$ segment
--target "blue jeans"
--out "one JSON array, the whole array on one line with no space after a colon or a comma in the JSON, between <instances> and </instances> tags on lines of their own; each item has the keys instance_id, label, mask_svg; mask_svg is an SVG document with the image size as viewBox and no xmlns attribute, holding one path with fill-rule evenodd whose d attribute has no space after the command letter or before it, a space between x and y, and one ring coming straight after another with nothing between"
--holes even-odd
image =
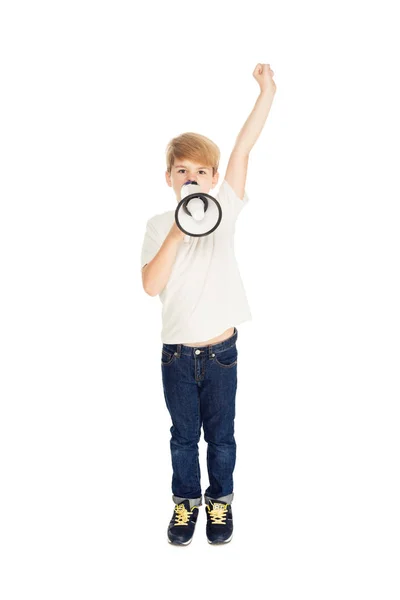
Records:
<instances>
[{"instance_id":1,"label":"blue jeans","mask_svg":"<svg viewBox=\"0 0 400 600\"><path fill-rule=\"evenodd\" d=\"M235 327L233 335L222 342L197 348L180 344L162 344L161 365L164 396L172 421L170 446L173 472L172 481L173 500L177 504L188 497L191 506L202 504L198 443L200 439L202 424L207 448L207 466L210 486L205 490L205 503L210 499L231 503L233 499L233 474L236 458L236 444L234 436L235 401L237 385L237 351L236 344L238 332Z\"/></svg>"}]
</instances>

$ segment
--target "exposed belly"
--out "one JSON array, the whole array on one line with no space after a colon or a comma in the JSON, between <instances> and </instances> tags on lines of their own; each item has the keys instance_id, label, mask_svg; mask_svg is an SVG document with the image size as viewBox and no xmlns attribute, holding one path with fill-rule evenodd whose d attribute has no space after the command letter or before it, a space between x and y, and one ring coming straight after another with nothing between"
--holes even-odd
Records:
<instances>
[{"instance_id":1,"label":"exposed belly","mask_svg":"<svg viewBox=\"0 0 400 600\"><path fill-rule=\"evenodd\" d=\"M209 340L196 343L186 343L183 345L187 346L194 347L199 347L214 344L223 341L228 338L232 336L234 332L234 327L231 327L221 334L220 335Z\"/></svg>"}]
</instances>

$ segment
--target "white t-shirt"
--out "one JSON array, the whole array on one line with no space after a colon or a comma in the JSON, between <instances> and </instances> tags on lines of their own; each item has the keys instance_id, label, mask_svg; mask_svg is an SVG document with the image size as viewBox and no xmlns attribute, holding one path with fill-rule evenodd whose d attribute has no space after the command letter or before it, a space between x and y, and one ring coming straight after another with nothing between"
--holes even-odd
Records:
<instances>
[{"instance_id":1,"label":"white t-shirt","mask_svg":"<svg viewBox=\"0 0 400 600\"><path fill-rule=\"evenodd\" d=\"M179 246L169 279L165 287L158 295L163 304L161 342L169 344L202 342L220 335L226 330L252 318L250 310L234 252L234 235L236 218L249 199L246 192L242 201L224 178L217 194L212 194L220 203L222 211L222 219L218 227L211 234L200 237L185 236ZM173 224L175 217L175 209L156 215L147 221L141 256L141 267L150 262L158 252Z\"/></svg>"}]
</instances>

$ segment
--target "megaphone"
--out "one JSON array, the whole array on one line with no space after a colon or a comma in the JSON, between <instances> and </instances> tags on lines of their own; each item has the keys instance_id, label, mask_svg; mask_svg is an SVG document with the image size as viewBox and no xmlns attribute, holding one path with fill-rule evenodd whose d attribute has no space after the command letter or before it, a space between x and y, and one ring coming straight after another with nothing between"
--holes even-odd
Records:
<instances>
[{"instance_id":1,"label":"megaphone","mask_svg":"<svg viewBox=\"0 0 400 600\"><path fill-rule=\"evenodd\" d=\"M200 188L199 184L195 181L188 180L181 188L181 200L178 205L175 212L175 221L180 230L187 235L195 237L199 237L208 235L214 231L220 224L222 217L222 210L218 201L212 196L204 192L196 191L196 188Z\"/></svg>"}]
</instances>

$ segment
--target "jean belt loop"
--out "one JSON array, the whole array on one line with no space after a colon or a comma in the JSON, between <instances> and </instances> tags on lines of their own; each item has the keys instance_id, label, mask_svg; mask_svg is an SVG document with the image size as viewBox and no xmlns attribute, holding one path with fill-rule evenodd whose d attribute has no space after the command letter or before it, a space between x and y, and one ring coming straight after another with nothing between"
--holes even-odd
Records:
<instances>
[{"instance_id":1,"label":"jean belt loop","mask_svg":"<svg viewBox=\"0 0 400 600\"><path fill-rule=\"evenodd\" d=\"M181 344L177 344L177 357L180 358L181 352Z\"/></svg>"}]
</instances>

